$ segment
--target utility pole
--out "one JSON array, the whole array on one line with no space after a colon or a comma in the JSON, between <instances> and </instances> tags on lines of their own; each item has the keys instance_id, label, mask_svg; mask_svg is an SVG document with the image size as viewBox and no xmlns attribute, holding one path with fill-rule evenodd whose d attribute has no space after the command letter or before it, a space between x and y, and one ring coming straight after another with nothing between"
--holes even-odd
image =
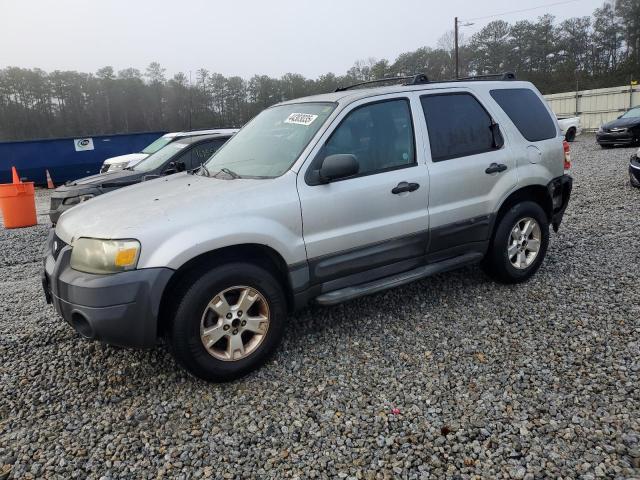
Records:
<instances>
[{"instance_id":1,"label":"utility pole","mask_svg":"<svg viewBox=\"0 0 640 480\"><path fill-rule=\"evenodd\" d=\"M475 25L470 22L460 23L457 16L454 19L454 34L455 64L455 78L458 79L459 77L459 26L465 27Z\"/></svg>"},{"instance_id":2,"label":"utility pole","mask_svg":"<svg viewBox=\"0 0 640 480\"><path fill-rule=\"evenodd\" d=\"M458 79L459 77L459 56L458 35L458 17L455 17L454 23L455 49L455 78Z\"/></svg>"}]
</instances>

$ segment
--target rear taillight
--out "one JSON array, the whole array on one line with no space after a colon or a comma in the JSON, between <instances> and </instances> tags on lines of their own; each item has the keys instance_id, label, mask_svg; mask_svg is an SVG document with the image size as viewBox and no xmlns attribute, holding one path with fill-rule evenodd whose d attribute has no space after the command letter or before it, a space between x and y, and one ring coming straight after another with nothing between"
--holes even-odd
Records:
<instances>
[{"instance_id":1,"label":"rear taillight","mask_svg":"<svg viewBox=\"0 0 640 480\"><path fill-rule=\"evenodd\" d=\"M564 140L563 142L564 156L564 169L565 171L570 169L571 167L570 145L568 141Z\"/></svg>"}]
</instances>

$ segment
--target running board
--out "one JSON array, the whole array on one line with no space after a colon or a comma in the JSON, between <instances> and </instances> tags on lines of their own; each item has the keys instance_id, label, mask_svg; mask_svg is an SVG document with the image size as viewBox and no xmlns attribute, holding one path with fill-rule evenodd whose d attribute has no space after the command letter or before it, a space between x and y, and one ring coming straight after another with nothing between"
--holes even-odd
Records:
<instances>
[{"instance_id":1,"label":"running board","mask_svg":"<svg viewBox=\"0 0 640 480\"><path fill-rule=\"evenodd\" d=\"M409 283L413 281L447 271L461 266L478 262L482 259L483 254L475 252L462 255L435 263L424 266L405 272L362 284L337 290L320 295L316 298L316 302L321 305L332 305L356 298L361 296L368 295Z\"/></svg>"}]
</instances>

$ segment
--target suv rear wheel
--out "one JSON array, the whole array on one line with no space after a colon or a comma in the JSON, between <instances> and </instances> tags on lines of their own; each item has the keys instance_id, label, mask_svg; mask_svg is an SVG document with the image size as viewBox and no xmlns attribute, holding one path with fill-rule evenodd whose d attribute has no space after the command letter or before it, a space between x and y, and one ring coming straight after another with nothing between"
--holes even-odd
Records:
<instances>
[{"instance_id":1,"label":"suv rear wheel","mask_svg":"<svg viewBox=\"0 0 640 480\"><path fill-rule=\"evenodd\" d=\"M525 281L537 271L545 257L549 240L549 226L546 214L539 204L531 201L524 201L513 206L500 218L496 227L494 237L483 263L484 270L493 278L504 283L517 283Z\"/></svg>"},{"instance_id":2,"label":"suv rear wheel","mask_svg":"<svg viewBox=\"0 0 640 480\"><path fill-rule=\"evenodd\" d=\"M283 334L286 317L286 298L279 283L270 272L252 264L244 263L229 263L204 272L195 273L185 280L185 284L189 285L179 299L169 333L169 342L176 360L193 375L206 380L217 381L228 381L242 376L263 364L279 343Z\"/></svg>"}]
</instances>

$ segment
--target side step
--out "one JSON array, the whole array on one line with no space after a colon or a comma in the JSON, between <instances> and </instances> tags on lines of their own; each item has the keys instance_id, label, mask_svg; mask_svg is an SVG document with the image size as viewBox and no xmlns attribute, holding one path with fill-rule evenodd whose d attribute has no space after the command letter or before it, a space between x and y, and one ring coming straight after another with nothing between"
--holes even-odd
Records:
<instances>
[{"instance_id":1,"label":"side step","mask_svg":"<svg viewBox=\"0 0 640 480\"><path fill-rule=\"evenodd\" d=\"M350 287L347 287L320 295L316 298L316 302L321 305L333 305L362 296L375 293L409 283L413 281L447 271L468 264L476 263L482 259L483 255L480 253L469 253L452 258L424 266L405 272L366 283Z\"/></svg>"}]
</instances>

